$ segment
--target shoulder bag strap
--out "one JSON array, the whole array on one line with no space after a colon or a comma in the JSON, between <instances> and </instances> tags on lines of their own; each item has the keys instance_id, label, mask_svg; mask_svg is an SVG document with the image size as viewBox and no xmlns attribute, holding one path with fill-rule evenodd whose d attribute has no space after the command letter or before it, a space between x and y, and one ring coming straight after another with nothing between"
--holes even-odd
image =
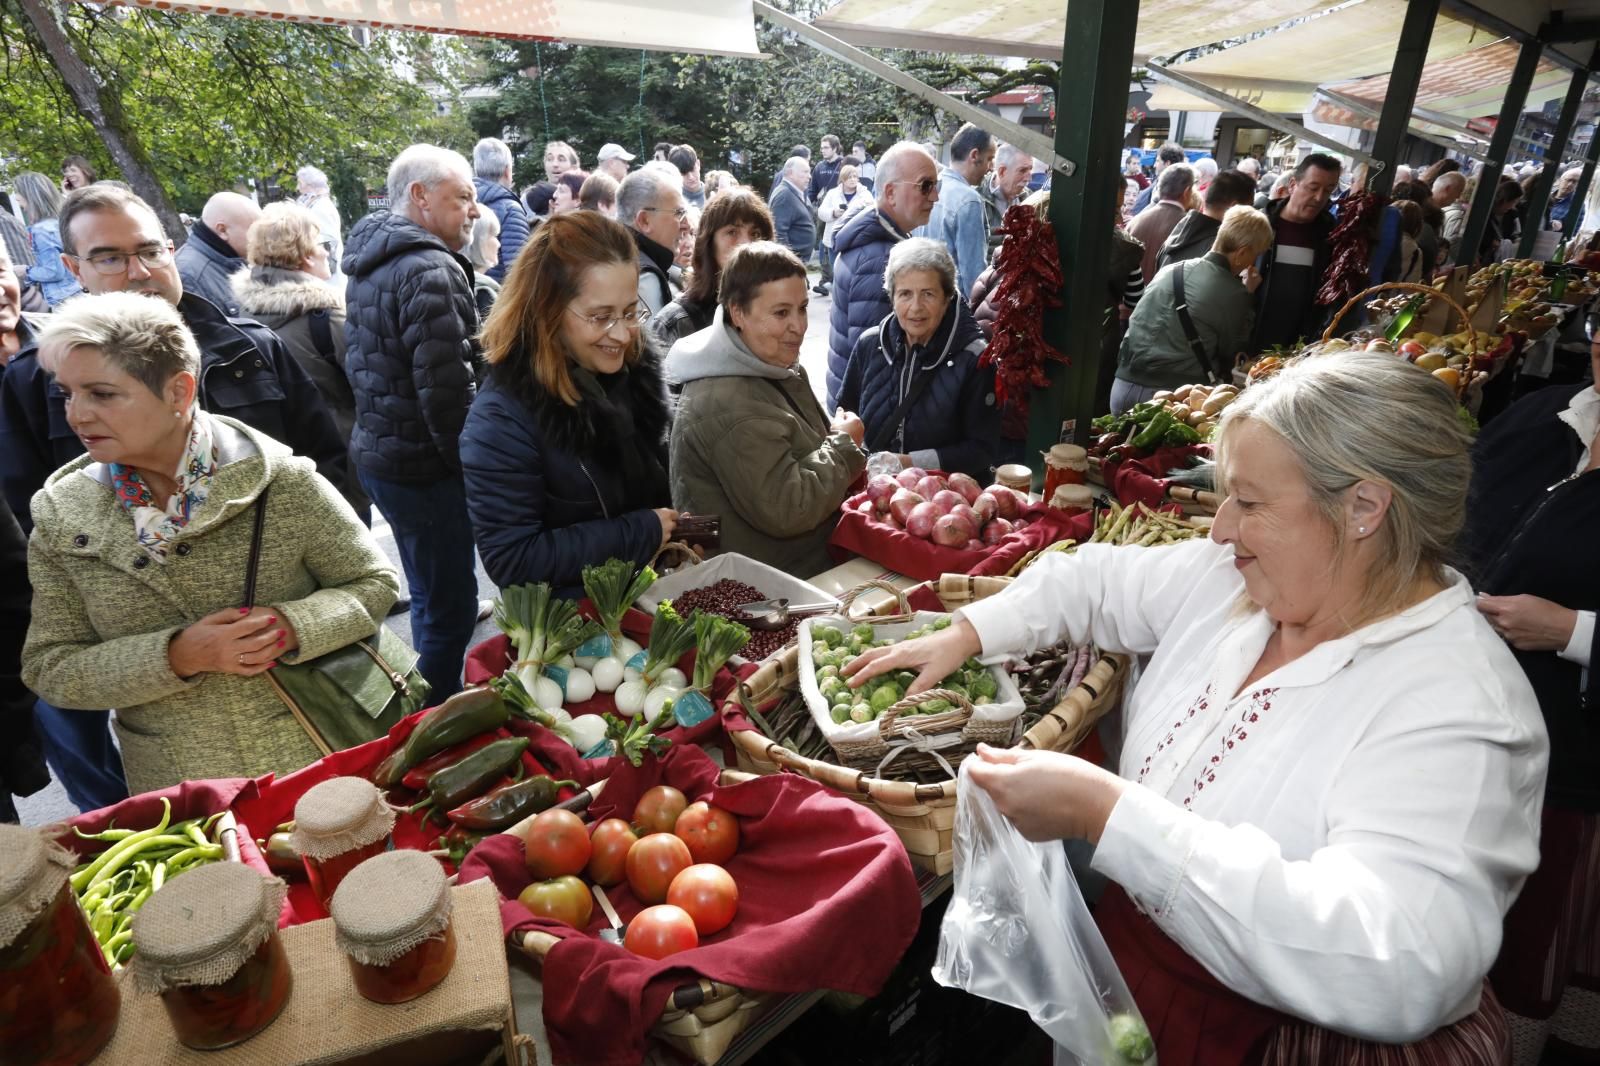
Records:
<instances>
[{"instance_id":1,"label":"shoulder bag strap","mask_svg":"<svg viewBox=\"0 0 1600 1066\"><path fill-rule=\"evenodd\" d=\"M1190 261L1185 261L1177 266L1174 270L1173 284L1176 303L1175 310L1188 343L1200 366L1205 381L1214 383L1217 379L1210 366L1210 359L1192 318L1187 304L1184 280L1185 269Z\"/></svg>"},{"instance_id":2,"label":"shoulder bag strap","mask_svg":"<svg viewBox=\"0 0 1600 1066\"><path fill-rule=\"evenodd\" d=\"M336 352L330 317L326 308L319 308L308 312L308 326L313 345L324 359L330 362L335 362Z\"/></svg>"},{"instance_id":3,"label":"shoulder bag strap","mask_svg":"<svg viewBox=\"0 0 1600 1066\"><path fill-rule=\"evenodd\" d=\"M256 502L256 508L247 565L247 573L242 606L249 608L255 606L257 580L266 514L265 510L269 488L262 488Z\"/></svg>"},{"instance_id":4,"label":"shoulder bag strap","mask_svg":"<svg viewBox=\"0 0 1600 1066\"><path fill-rule=\"evenodd\" d=\"M886 450L889 444L894 438L911 409L930 387L938 368L934 367L917 376L901 401L886 421L868 444L868 453ZM907 358L913 358L908 351Z\"/></svg>"}]
</instances>

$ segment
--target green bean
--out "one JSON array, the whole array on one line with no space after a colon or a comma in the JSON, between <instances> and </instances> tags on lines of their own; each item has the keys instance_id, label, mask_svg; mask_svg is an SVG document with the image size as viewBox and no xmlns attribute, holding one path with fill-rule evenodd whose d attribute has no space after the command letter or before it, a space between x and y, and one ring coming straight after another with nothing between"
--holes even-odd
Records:
<instances>
[{"instance_id":1,"label":"green bean","mask_svg":"<svg viewBox=\"0 0 1600 1066\"><path fill-rule=\"evenodd\" d=\"M153 866L151 889L152 893L159 890L164 884L168 866L167 862L163 861L159 861Z\"/></svg>"},{"instance_id":2,"label":"green bean","mask_svg":"<svg viewBox=\"0 0 1600 1066\"><path fill-rule=\"evenodd\" d=\"M208 846L212 843L197 822L185 823L183 829L193 843L197 846L202 847Z\"/></svg>"},{"instance_id":3,"label":"green bean","mask_svg":"<svg viewBox=\"0 0 1600 1066\"><path fill-rule=\"evenodd\" d=\"M70 881L75 891L80 891L97 878L104 869L136 850L144 841L160 837L170 825L171 803L163 796L163 814L157 826L132 834L115 844L93 862L71 875Z\"/></svg>"}]
</instances>

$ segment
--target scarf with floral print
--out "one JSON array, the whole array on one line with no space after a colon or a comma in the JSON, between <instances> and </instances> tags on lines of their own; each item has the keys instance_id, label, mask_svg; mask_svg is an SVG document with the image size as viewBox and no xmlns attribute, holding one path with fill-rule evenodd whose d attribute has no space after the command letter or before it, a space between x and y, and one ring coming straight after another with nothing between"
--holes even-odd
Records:
<instances>
[{"instance_id":1,"label":"scarf with floral print","mask_svg":"<svg viewBox=\"0 0 1600 1066\"><path fill-rule=\"evenodd\" d=\"M176 490L163 506L158 506L147 483L133 468L114 463L109 464L113 487L118 501L132 516L139 544L156 562L165 562L171 542L206 502L210 487L210 480L218 468L218 457L209 416L196 409L185 449L176 471Z\"/></svg>"}]
</instances>

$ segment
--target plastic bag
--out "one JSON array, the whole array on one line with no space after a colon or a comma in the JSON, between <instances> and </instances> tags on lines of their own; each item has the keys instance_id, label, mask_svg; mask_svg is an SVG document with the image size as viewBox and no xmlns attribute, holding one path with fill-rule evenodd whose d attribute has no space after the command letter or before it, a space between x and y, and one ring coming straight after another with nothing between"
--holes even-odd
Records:
<instances>
[{"instance_id":1,"label":"plastic bag","mask_svg":"<svg viewBox=\"0 0 1600 1066\"><path fill-rule=\"evenodd\" d=\"M1157 1057L1149 1031L1085 904L1060 842L1034 843L1026 840L997 809L989 795L970 781L971 758L960 767L953 842L954 892L943 920L933 976L944 985L1025 1010L1057 1044L1055 1063L1097 1066L1154 1066Z\"/></svg>"}]
</instances>

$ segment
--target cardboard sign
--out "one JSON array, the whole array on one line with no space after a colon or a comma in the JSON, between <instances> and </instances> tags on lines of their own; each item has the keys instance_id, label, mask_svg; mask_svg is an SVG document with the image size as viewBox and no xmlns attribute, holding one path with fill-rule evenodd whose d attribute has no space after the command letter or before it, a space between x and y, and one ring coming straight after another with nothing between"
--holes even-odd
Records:
<instances>
[{"instance_id":1,"label":"cardboard sign","mask_svg":"<svg viewBox=\"0 0 1600 1066\"><path fill-rule=\"evenodd\" d=\"M1436 298L1431 300L1426 310L1414 323L1413 332L1427 332L1439 336L1445 336L1461 330L1460 316L1446 300ZM1464 297L1468 268L1464 266L1458 266L1448 273L1439 288L1443 295L1460 303Z\"/></svg>"}]
</instances>

